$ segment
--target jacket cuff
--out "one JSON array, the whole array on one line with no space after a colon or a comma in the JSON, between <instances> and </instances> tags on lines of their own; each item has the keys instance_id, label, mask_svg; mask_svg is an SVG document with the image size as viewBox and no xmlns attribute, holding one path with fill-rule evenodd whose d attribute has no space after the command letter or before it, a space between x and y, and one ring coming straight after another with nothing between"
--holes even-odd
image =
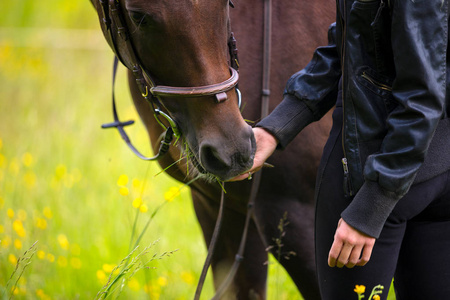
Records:
<instances>
[{"instance_id":1,"label":"jacket cuff","mask_svg":"<svg viewBox=\"0 0 450 300\"><path fill-rule=\"evenodd\" d=\"M369 181L365 181L361 188L355 196L353 200L347 208L342 212L341 217L350 225L360 231L374 238L378 238L386 221L399 199L399 197L395 194L382 189L377 182Z\"/></svg>"},{"instance_id":2,"label":"jacket cuff","mask_svg":"<svg viewBox=\"0 0 450 300\"><path fill-rule=\"evenodd\" d=\"M301 130L315 120L313 113L302 101L293 95L289 94L285 94L282 102L265 118L260 122L256 124L256 127L262 127L276 137L279 142L278 149L284 149L297 135Z\"/></svg>"}]
</instances>

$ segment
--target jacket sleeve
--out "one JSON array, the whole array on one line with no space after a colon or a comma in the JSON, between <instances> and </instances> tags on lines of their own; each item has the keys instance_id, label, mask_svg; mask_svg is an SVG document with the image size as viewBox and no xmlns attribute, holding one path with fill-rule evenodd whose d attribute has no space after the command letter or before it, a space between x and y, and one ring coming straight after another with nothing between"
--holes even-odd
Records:
<instances>
[{"instance_id":1,"label":"jacket sleeve","mask_svg":"<svg viewBox=\"0 0 450 300\"><path fill-rule=\"evenodd\" d=\"M279 140L279 148L285 148L295 137L301 130L309 124L320 119L325 113L331 109L336 102L338 84L341 74L340 60L335 41L336 31L336 25L335 23L330 26L328 33L329 45L317 48L310 63L302 70L295 74L288 80L284 94L283 101L276 107L272 113L256 125L258 127L263 127L274 135Z\"/></svg>"},{"instance_id":2,"label":"jacket sleeve","mask_svg":"<svg viewBox=\"0 0 450 300\"><path fill-rule=\"evenodd\" d=\"M445 111L446 91L446 79L448 36L448 0L428 0L426 1L393 1L392 16L391 40L395 64L396 76L393 85L393 97L399 104L387 118L388 131L383 140L380 151L368 157L364 167L364 174L365 182L347 209L341 215L346 222L373 237L378 237L385 222L398 200L406 194L414 180L419 168L422 164L439 121L443 116Z\"/></svg>"}]
</instances>

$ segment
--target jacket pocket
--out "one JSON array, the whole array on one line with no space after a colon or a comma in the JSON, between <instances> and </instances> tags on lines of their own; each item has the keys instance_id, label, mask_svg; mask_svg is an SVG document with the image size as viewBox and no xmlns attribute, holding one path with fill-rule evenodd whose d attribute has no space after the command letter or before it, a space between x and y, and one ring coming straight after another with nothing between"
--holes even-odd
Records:
<instances>
[{"instance_id":1,"label":"jacket pocket","mask_svg":"<svg viewBox=\"0 0 450 300\"><path fill-rule=\"evenodd\" d=\"M386 112L386 116L397 106L398 102L394 98L392 94L392 86L393 80L386 76L379 74L367 67L361 67L357 73L359 83L363 86L369 91L379 97L384 106Z\"/></svg>"},{"instance_id":2,"label":"jacket pocket","mask_svg":"<svg viewBox=\"0 0 450 300\"><path fill-rule=\"evenodd\" d=\"M387 131L387 121L388 116L395 108L399 104L395 100L392 94L392 79L376 72L372 69L368 67L360 67L354 75L352 82L352 87L349 88L352 100L355 110L357 137L360 142L383 138Z\"/></svg>"}]
</instances>

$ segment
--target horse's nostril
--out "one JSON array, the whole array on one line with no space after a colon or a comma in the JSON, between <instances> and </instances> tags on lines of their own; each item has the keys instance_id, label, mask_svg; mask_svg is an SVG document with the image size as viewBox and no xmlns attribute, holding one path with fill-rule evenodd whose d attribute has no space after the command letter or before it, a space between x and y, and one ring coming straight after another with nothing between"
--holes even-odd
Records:
<instances>
[{"instance_id":1,"label":"horse's nostril","mask_svg":"<svg viewBox=\"0 0 450 300\"><path fill-rule=\"evenodd\" d=\"M218 171L222 171L229 169L231 165L231 159L221 154L214 146L210 145L203 145L200 150L200 159L201 163L205 169L213 173Z\"/></svg>"}]
</instances>

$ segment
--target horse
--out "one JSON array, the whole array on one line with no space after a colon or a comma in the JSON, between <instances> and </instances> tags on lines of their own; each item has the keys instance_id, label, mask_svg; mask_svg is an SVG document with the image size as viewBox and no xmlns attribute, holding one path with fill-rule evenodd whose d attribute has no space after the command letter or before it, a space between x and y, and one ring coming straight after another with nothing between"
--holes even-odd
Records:
<instances>
[{"instance_id":1,"label":"horse","mask_svg":"<svg viewBox=\"0 0 450 300\"><path fill-rule=\"evenodd\" d=\"M173 126L177 140L172 146L164 146L166 153L157 160L166 173L181 182L189 182L195 212L203 233L206 244L210 243L218 214L221 191L226 190L222 228L211 264L215 288L220 286L237 253L245 221L252 180L228 183L223 187L217 182L226 181L245 172L251 167L256 147L250 121L257 122L260 118L263 74L264 0L234 0L234 4L228 0L91 0L98 13L101 27L107 41L122 63L129 68L128 80L133 102L146 128L155 154L159 151L161 136L170 144ZM314 191L316 174L322 151L331 126L331 113L308 126L282 151L276 151L268 162L275 167L262 170L259 187L255 200L253 215L248 230L244 257L225 298L240 299L266 299L266 289L268 250L286 270L305 299L320 299L315 271L314 244ZM326 30L335 16L335 7L330 0L278 0L271 4L271 42L270 111L282 100L284 86L291 75L301 69L309 62L316 47L327 43ZM238 61L230 53L228 45L233 32L237 41L239 57ZM240 97L242 93L242 107L239 106ZM235 71L239 62L239 74Z\"/></svg>"}]
</instances>

